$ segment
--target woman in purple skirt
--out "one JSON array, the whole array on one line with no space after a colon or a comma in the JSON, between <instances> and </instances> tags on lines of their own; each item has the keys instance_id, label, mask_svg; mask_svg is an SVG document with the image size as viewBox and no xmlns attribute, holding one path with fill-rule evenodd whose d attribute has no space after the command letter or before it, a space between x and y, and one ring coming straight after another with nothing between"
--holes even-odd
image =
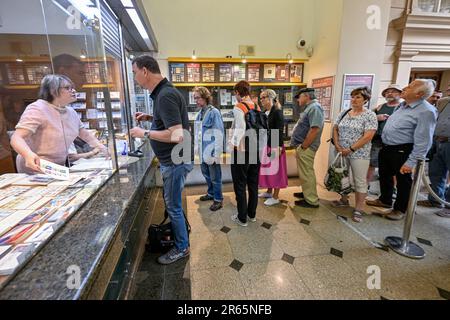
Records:
<instances>
[{"instance_id":1,"label":"woman in purple skirt","mask_svg":"<svg viewBox=\"0 0 450 320\"><path fill-rule=\"evenodd\" d=\"M268 89L261 92L260 96L261 104L265 110L270 112L268 116L268 129L269 127L267 148L263 152L259 177L259 187L269 189L264 193L260 193L258 197L268 199L263 203L267 206L272 206L280 203L279 196L280 189L286 188L288 185L286 153L283 140L284 124L284 118L280 103L277 101L277 97L275 91ZM278 136L273 134L278 132ZM272 140L277 137L276 141Z\"/></svg>"}]
</instances>

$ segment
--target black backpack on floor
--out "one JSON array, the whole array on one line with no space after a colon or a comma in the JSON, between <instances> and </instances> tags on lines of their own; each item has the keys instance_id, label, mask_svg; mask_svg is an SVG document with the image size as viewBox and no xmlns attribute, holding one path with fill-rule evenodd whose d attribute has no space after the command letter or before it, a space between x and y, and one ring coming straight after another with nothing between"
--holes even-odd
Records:
<instances>
[{"instance_id":1,"label":"black backpack on floor","mask_svg":"<svg viewBox=\"0 0 450 320\"><path fill-rule=\"evenodd\" d=\"M175 243L174 236L172 229L171 222L165 223L168 218L168 213L166 209L164 215L164 220L159 224L153 224L149 227L148 232L148 238L147 251L154 253L165 253L169 251L173 247ZM189 235L191 228L186 216L185 214L186 227Z\"/></svg>"}]
</instances>

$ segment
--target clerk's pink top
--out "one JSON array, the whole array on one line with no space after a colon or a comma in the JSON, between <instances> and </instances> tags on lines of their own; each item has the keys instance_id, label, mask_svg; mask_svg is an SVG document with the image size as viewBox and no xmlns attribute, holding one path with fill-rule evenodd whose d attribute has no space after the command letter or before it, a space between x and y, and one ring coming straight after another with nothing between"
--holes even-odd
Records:
<instances>
[{"instance_id":1,"label":"clerk's pink top","mask_svg":"<svg viewBox=\"0 0 450 320\"><path fill-rule=\"evenodd\" d=\"M27 129L33 133L25 139L31 150L41 158L64 166L67 159L69 147L78 136L92 146L98 145L96 138L85 129L76 112L71 107L57 107L44 100L40 99L27 106L18 123L15 128ZM18 154L16 161L18 173L33 173L33 171L25 166L24 158Z\"/></svg>"}]
</instances>

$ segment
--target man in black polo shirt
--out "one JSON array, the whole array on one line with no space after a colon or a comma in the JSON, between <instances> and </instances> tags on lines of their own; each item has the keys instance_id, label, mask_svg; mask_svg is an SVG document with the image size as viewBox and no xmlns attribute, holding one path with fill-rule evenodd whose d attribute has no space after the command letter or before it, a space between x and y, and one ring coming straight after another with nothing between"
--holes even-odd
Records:
<instances>
[{"instance_id":1,"label":"man in black polo shirt","mask_svg":"<svg viewBox=\"0 0 450 320\"><path fill-rule=\"evenodd\" d=\"M189 130L188 115L185 100L179 91L173 87L171 83L161 75L158 64L155 59L147 55L134 58L132 66L136 82L143 87L151 91L154 109L151 130L147 131L137 127L130 130L132 137L146 138L150 139L151 146L160 163L160 169L163 180L166 209L170 218L174 235L175 245L169 252L158 258L158 262L162 264L170 264L189 255L189 241L184 212L182 206L182 193L187 175L193 168L192 162L183 158L182 150L179 154L173 150L179 143L186 143L190 147L190 135L183 130ZM138 113L135 117L139 121L152 119L149 115Z\"/></svg>"}]
</instances>

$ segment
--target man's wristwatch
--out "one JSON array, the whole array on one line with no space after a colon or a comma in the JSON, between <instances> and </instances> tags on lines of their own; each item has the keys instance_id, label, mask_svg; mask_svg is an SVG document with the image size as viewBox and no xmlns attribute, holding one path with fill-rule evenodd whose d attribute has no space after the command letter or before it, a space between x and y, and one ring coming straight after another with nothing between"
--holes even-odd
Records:
<instances>
[{"instance_id":1,"label":"man's wristwatch","mask_svg":"<svg viewBox=\"0 0 450 320\"><path fill-rule=\"evenodd\" d=\"M150 131L145 131L144 133L144 137L148 139L150 139Z\"/></svg>"}]
</instances>

